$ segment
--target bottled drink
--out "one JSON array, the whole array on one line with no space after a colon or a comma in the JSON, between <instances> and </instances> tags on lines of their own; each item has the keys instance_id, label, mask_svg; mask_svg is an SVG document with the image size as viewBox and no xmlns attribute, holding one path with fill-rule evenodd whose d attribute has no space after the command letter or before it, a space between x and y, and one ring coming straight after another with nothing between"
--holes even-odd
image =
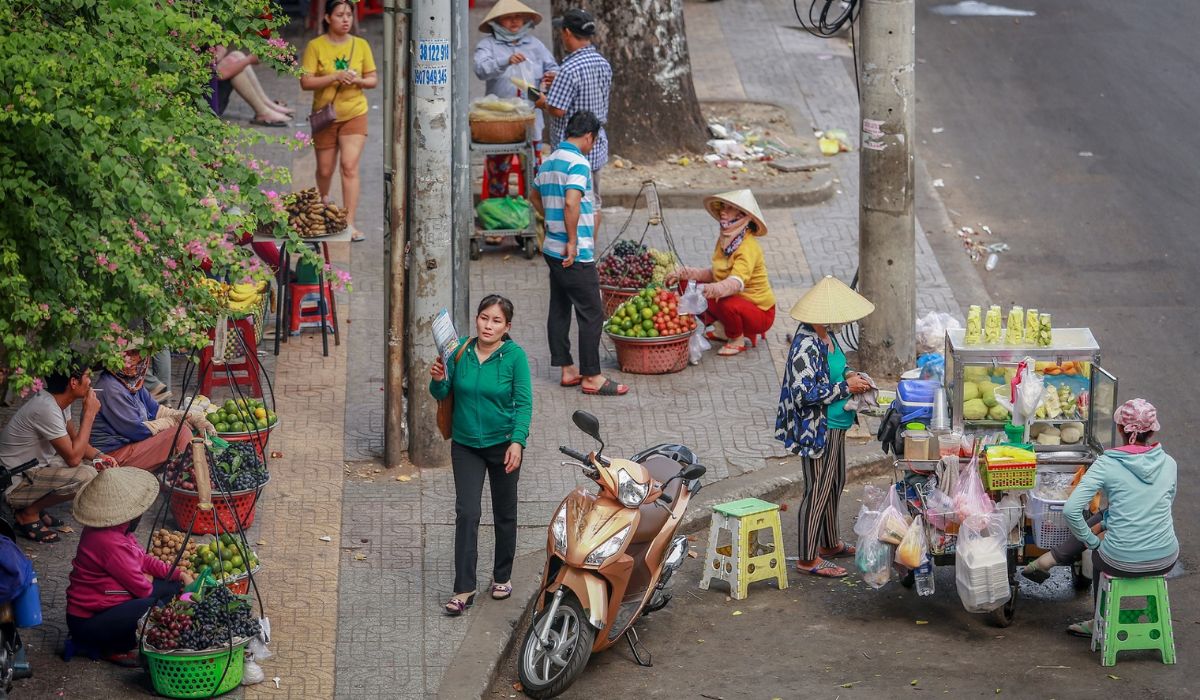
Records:
<instances>
[{"instance_id":1,"label":"bottled drink","mask_svg":"<svg viewBox=\"0 0 1200 700\"><path fill-rule=\"evenodd\" d=\"M931 560L926 559L919 568L914 571L915 588L919 596L926 596L933 595L935 591L934 567Z\"/></svg>"}]
</instances>

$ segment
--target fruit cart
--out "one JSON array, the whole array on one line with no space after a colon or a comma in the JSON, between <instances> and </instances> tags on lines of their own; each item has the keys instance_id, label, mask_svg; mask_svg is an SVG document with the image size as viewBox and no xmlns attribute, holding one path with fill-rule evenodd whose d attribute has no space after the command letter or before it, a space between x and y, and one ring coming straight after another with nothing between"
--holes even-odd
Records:
<instances>
[{"instance_id":1,"label":"fruit cart","mask_svg":"<svg viewBox=\"0 0 1200 700\"><path fill-rule=\"evenodd\" d=\"M525 133L525 138L514 143L488 143L472 140L470 147L471 152L485 157L482 198L487 199L486 157L493 155L515 155L519 157L522 169L519 178L522 185L522 196L527 196L528 188L533 187L536 165L538 161L531 119ZM469 240L469 256L471 260L479 260L482 256L482 240L491 237L513 237L521 248L526 259L533 259L539 251L539 225L536 214L532 212L527 227L520 229L488 230L483 228L476 216L476 222Z\"/></svg>"}]
</instances>

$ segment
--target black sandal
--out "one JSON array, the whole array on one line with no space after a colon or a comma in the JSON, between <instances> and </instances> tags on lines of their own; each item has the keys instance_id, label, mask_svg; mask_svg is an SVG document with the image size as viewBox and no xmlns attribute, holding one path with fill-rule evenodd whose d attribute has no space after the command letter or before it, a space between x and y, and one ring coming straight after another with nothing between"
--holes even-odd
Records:
<instances>
[{"instance_id":1,"label":"black sandal","mask_svg":"<svg viewBox=\"0 0 1200 700\"><path fill-rule=\"evenodd\" d=\"M52 528L62 527L65 523L45 510L39 511L39 518L43 523Z\"/></svg>"},{"instance_id":2,"label":"black sandal","mask_svg":"<svg viewBox=\"0 0 1200 700\"><path fill-rule=\"evenodd\" d=\"M60 540L59 536L48 528L40 519L28 524L15 523L15 530L25 537L33 541L45 544L57 542Z\"/></svg>"}]
</instances>

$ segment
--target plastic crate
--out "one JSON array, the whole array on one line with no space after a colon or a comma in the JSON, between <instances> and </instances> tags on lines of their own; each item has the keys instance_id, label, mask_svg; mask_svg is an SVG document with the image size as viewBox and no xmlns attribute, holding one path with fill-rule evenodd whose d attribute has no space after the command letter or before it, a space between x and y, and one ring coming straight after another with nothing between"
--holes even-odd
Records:
<instances>
[{"instance_id":1,"label":"plastic crate","mask_svg":"<svg viewBox=\"0 0 1200 700\"><path fill-rule=\"evenodd\" d=\"M1071 536L1071 532L1067 524L1063 510L1066 501L1042 499L1032 493L1028 497L1028 511L1034 536L1034 544L1041 549L1050 549L1067 541Z\"/></svg>"},{"instance_id":2,"label":"plastic crate","mask_svg":"<svg viewBox=\"0 0 1200 700\"><path fill-rule=\"evenodd\" d=\"M1005 491L1028 490L1033 489L1036 483L1037 467L1036 463L1025 464L1021 463L998 465L988 463L983 470L983 479L985 488L990 491Z\"/></svg>"},{"instance_id":3,"label":"plastic crate","mask_svg":"<svg viewBox=\"0 0 1200 700\"><path fill-rule=\"evenodd\" d=\"M687 367L691 332L683 334L657 338L628 338L608 334L615 346L618 364L622 371L637 374L664 374L678 372Z\"/></svg>"},{"instance_id":4,"label":"plastic crate","mask_svg":"<svg viewBox=\"0 0 1200 700\"><path fill-rule=\"evenodd\" d=\"M149 671L154 689L163 696L175 698L207 698L226 693L239 686L242 680L244 667L244 650L251 639L247 638L228 646L217 649L196 652L186 651L159 652L143 645L142 652L147 658Z\"/></svg>"}]
</instances>

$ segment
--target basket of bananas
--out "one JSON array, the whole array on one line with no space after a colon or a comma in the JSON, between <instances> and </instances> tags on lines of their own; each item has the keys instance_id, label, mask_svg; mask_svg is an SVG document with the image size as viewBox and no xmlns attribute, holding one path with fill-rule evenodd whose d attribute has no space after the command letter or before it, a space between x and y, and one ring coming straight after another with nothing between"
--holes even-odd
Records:
<instances>
[{"instance_id":1,"label":"basket of bananas","mask_svg":"<svg viewBox=\"0 0 1200 700\"><path fill-rule=\"evenodd\" d=\"M501 99L492 94L473 101L469 115L469 121L472 140L478 143L498 144L517 143L525 140L529 128L534 124L534 115L528 102L519 98Z\"/></svg>"}]
</instances>

